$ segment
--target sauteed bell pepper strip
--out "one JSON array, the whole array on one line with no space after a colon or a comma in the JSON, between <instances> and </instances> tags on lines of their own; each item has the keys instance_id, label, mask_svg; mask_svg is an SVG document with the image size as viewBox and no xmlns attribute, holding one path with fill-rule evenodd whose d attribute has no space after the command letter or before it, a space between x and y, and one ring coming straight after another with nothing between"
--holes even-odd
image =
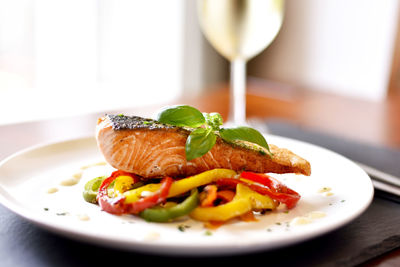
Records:
<instances>
[{"instance_id":1,"label":"sauteed bell pepper strip","mask_svg":"<svg viewBox=\"0 0 400 267\"><path fill-rule=\"evenodd\" d=\"M127 204L124 203L126 196L120 195L111 199L108 195L108 188L111 183L119 177L121 177L114 173L111 176L105 179L102 183L99 189L97 196L97 200L101 208L105 211L114 214L119 215L125 213L131 213L136 214L145 209L156 205L161 203L165 201L172 183L172 178L168 177L164 178L158 191L149 196L145 198L140 199L135 202ZM135 181L136 177L133 178Z\"/></svg>"},{"instance_id":2,"label":"sauteed bell pepper strip","mask_svg":"<svg viewBox=\"0 0 400 267\"><path fill-rule=\"evenodd\" d=\"M236 194L234 198L230 202L214 207L198 207L191 212L190 215L192 218L201 221L226 221L233 218L244 214L254 209L272 209L276 207L276 203L268 197L260 195L253 191L244 184L238 183L236 187Z\"/></svg>"},{"instance_id":3,"label":"sauteed bell pepper strip","mask_svg":"<svg viewBox=\"0 0 400 267\"><path fill-rule=\"evenodd\" d=\"M251 181L264 185L270 188L271 189L277 189L279 182L278 182L274 179L266 174L259 174L251 172L242 172L240 175L240 177L244 178Z\"/></svg>"},{"instance_id":4,"label":"sauteed bell pepper strip","mask_svg":"<svg viewBox=\"0 0 400 267\"><path fill-rule=\"evenodd\" d=\"M194 209L198 206L199 198L198 189L192 189L190 195L182 202L178 204L171 207L155 207L146 209L139 213L140 217L141 217L147 221L158 222L167 222L174 219L185 215L190 213Z\"/></svg>"},{"instance_id":5,"label":"sauteed bell pepper strip","mask_svg":"<svg viewBox=\"0 0 400 267\"><path fill-rule=\"evenodd\" d=\"M217 199L219 199L223 201L225 203L230 201L234 198L235 194L235 192L230 190L220 190L222 191L217 191Z\"/></svg>"},{"instance_id":6,"label":"sauteed bell pepper strip","mask_svg":"<svg viewBox=\"0 0 400 267\"><path fill-rule=\"evenodd\" d=\"M124 176L128 176L132 178L134 182L135 183L140 181L140 180L134 173L130 173L125 171L119 170L115 171L111 174L111 176L117 178L115 177Z\"/></svg>"},{"instance_id":7,"label":"sauteed bell pepper strip","mask_svg":"<svg viewBox=\"0 0 400 267\"><path fill-rule=\"evenodd\" d=\"M143 192L155 192L160 188L160 184L147 184L143 186L135 189L129 190L123 193L123 195L125 198L125 203L127 204L135 202L139 200L140 199Z\"/></svg>"},{"instance_id":8,"label":"sauteed bell pepper strip","mask_svg":"<svg viewBox=\"0 0 400 267\"><path fill-rule=\"evenodd\" d=\"M287 188L286 193L279 192L275 189L271 189L266 187L254 184L250 184L244 181L237 179L220 179L216 181L217 185L234 186L238 184L244 184L246 185L254 191L260 194L268 196L274 200L278 201L285 204L289 210L294 207L300 199L300 195L296 192L286 187Z\"/></svg>"},{"instance_id":9,"label":"sauteed bell pepper strip","mask_svg":"<svg viewBox=\"0 0 400 267\"><path fill-rule=\"evenodd\" d=\"M133 186L135 182L133 178L131 176L127 176L123 175L122 176L118 176L115 180L114 191L114 196L118 196L122 194L124 192L128 190Z\"/></svg>"},{"instance_id":10,"label":"sauteed bell pepper strip","mask_svg":"<svg viewBox=\"0 0 400 267\"><path fill-rule=\"evenodd\" d=\"M200 195L200 206L205 207L213 206L214 201L217 199L217 189L218 189L216 185L207 185L204 189L202 193Z\"/></svg>"},{"instance_id":11,"label":"sauteed bell pepper strip","mask_svg":"<svg viewBox=\"0 0 400 267\"><path fill-rule=\"evenodd\" d=\"M281 202L286 204L289 209L294 207L300 199L300 194L299 194L274 178L266 174L255 173L251 172L242 172L241 177L260 183L267 186L273 191L275 191L275 196L270 196L273 198Z\"/></svg>"},{"instance_id":12,"label":"sauteed bell pepper strip","mask_svg":"<svg viewBox=\"0 0 400 267\"><path fill-rule=\"evenodd\" d=\"M212 170L206 171L197 175L179 180L175 182L171 187L169 197L176 196L189 191L194 188L208 184L212 183L221 178L233 178L238 174L234 171L229 169L214 169Z\"/></svg>"},{"instance_id":13,"label":"sauteed bell pepper strip","mask_svg":"<svg viewBox=\"0 0 400 267\"><path fill-rule=\"evenodd\" d=\"M149 196L142 198L135 202L127 204L123 203L126 208L126 213L137 214L142 211L146 209L154 206L164 202L167 198L170 189L173 181L173 179L169 177L167 177L162 180L159 190Z\"/></svg>"},{"instance_id":14,"label":"sauteed bell pepper strip","mask_svg":"<svg viewBox=\"0 0 400 267\"><path fill-rule=\"evenodd\" d=\"M143 185L143 182L139 181L139 179L133 174L121 171L117 171L110 175L117 178L109 185L108 192L109 196L118 195L125 191L129 189L133 189ZM103 181L103 180L107 178L106 176L100 176L88 181L84 186L83 197L87 202L95 204L97 203L97 196L99 188Z\"/></svg>"},{"instance_id":15,"label":"sauteed bell pepper strip","mask_svg":"<svg viewBox=\"0 0 400 267\"><path fill-rule=\"evenodd\" d=\"M100 186L97 196L97 200L99 204L100 207L105 211L112 214L119 215L125 213L124 199L123 195L116 198L110 198L108 195L108 188L111 183L118 177L111 175L111 176L105 179Z\"/></svg>"},{"instance_id":16,"label":"sauteed bell pepper strip","mask_svg":"<svg viewBox=\"0 0 400 267\"><path fill-rule=\"evenodd\" d=\"M235 171L227 169L213 169L193 176L176 181L172 184L169 192L168 197L172 197L177 196L183 193L188 192L194 188L208 184L212 183L221 178L234 178L237 174ZM125 203L129 203L137 201L140 197L143 191L147 191L154 192L160 188L160 184L148 184L139 188L127 191L122 194L125 196Z\"/></svg>"},{"instance_id":17,"label":"sauteed bell pepper strip","mask_svg":"<svg viewBox=\"0 0 400 267\"><path fill-rule=\"evenodd\" d=\"M283 193L297 194L298 193L292 190L282 183L280 182L276 179L266 174L250 172L241 172L240 177L253 181L266 186L272 190L274 190L278 192Z\"/></svg>"},{"instance_id":18,"label":"sauteed bell pepper strip","mask_svg":"<svg viewBox=\"0 0 400 267\"><path fill-rule=\"evenodd\" d=\"M83 193L83 197L87 202L95 204L97 203L97 199L98 190L103 181L106 177L104 176L100 176L89 181L85 184Z\"/></svg>"},{"instance_id":19,"label":"sauteed bell pepper strip","mask_svg":"<svg viewBox=\"0 0 400 267\"><path fill-rule=\"evenodd\" d=\"M253 211L254 210L273 209L277 207L278 203L276 202L268 196L260 194L255 191L251 189L251 187L245 185L239 187L240 189L239 191L237 190L236 194L239 194L240 197L246 198L250 200L252 207Z\"/></svg>"},{"instance_id":20,"label":"sauteed bell pepper strip","mask_svg":"<svg viewBox=\"0 0 400 267\"><path fill-rule=\"evenodd\" d=\"M122 195L124 191L131 190L142 186L145 184L141 181L138 181L138 179L131 176L121 175L122 176L118 176L115 180L115 184L113 188L114 194L114 196L118 196Z\"/></svg>"}]
</instances>

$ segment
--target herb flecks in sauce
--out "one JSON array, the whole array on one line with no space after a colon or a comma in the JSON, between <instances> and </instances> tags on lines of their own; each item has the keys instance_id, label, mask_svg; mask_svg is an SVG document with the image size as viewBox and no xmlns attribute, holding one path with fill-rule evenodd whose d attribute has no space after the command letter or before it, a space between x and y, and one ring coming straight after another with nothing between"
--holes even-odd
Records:
<instances>
[{"instance_id":1,"label":"herb flecks in sauce","mask_svg":"<svg viewBox=\"0 0 400 267\"><path fill-rule=\"evenodd\" d=\"M327 188L326 186L321 188L316 192L323 194L323 195L329 197L327 196L331 196L335 194L332 192L332 188L328 187Z\"/></svg>"},{"instance_id":2,"label":"herb flecks in sauce","mask_svg":"<svg viewBox=\"0 0 400 267\"><path fill-rule=\"evenodd\" d=\"M179 224L177 227L178 230L182 232L183 232L187 231L185 230L191 227L190 226L185 224Z\"/></svg>"},{"instance_id":3,"label":"herb flecks in sauce","mask_svg":"<svg viewBox=\"0 0 400 267\"><path fill-rule=\"evenodd\" d=\"M204 233L204 235L209 236L211 236L213 234L210 230L206 230Z\"/></svg>"}]
</instances>

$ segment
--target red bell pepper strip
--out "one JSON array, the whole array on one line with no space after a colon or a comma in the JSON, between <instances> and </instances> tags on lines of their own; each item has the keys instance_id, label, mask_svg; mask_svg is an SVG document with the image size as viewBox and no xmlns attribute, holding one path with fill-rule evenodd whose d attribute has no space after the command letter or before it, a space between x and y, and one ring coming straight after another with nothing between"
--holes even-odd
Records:
<instances>
[{"instance_id":1,"label":"red bell pepper strip","mask_svg":"<svg viewBox=\"0 0 400 267\"><path fill-rule=\"evenodd\" d=\"M265 174L260 174L252 172L242 172L240 175L240 177L253 181L266 186L272 190L277 188L278 184L280 183L276 181L276 180L269 176Z\"/></svg>"},{"instance_id":2,"label":"red bell pepper strip","mask_svg":"<svg viewBox=\"0 0 400 267\"><path fill-rule=\"evenodd\" d=\"M220 186L236 187L236 185L240 183L245 185L254 191L260 194L269 196L270 198L278 201L285 204L289 210L290 209L293 208L297 203L301 196L296 192L290 189L283 185L281 185L287 188L285 193L276 191L276 188L271 189L265 186L247 183L243 181L238 179L228 178L223 178L216 181L216 184Z\"/></svg>"},{"instance_id":3,"label":"red bell pepper strip","mask_svg":"<svg viewBox=\"0 0 400 267\"><path fill-rule=\"evenodd\" d=\"M280 193L285 193L293 195L299 195L299 194L282 183L276 179L266 174L249 172L242 172L240 176L243 178L257 182L266 186L271 190L275 190Z\"/></svg>"},{"instance_id":4,"label":"red bell pepper strip","mask_svg":"<svg viewBox=\"0 0 400 267\"><path fill-rule=\"evenodd\" d=\"M120 215L126 213L132 213L136 214L142 211L147 208L154 206L165 201L172 183L173 182L172 178L168 177L164 178L161 186L159 190L153 194L147 197L141 199L135 202L127 204L124 203L125 197L121 196L114 198L110 198L108 195L108 187L118 176L123 175L127 175L131 176L134 180L138 179L136 176L132 177L133 174L128 173L120 171L117 171L112 173L110 177L106 178L102 183L98 190L97 200L101 208L105 211L112 214Z\"/></svg>"},{"instance_id":5,"label":"red bell pepper strip","mask_svg":"<svg viewBox=\"0 0 400 267\"><path fill-rule=\"evenodd\" d=\"M100 186L98 192L97 196L97 200L101 209L109 213L119 215L125 213L124 201L124 197L119 197L112 199L108 196L108 188L111 183L118 177L118 175L114 175L114 171L111 176L105 179Z\"/></svg>"},{"instance_id":6,"label":"red bell pepper strip","mask_svg":"<svg viewBox=\"0 0 400 267\"><path fill-rule=\"evenodd\" d=\"M125 203L127 213L136 214L148 208L152 207L161 203L165 201L169 193L169 190L172 184L173 180L173 179L169 177L166 177L162 180L160 189L151 195L147 197L139 199L139 200L132 203L126 204Z\"/></svg>"}]
</instances>

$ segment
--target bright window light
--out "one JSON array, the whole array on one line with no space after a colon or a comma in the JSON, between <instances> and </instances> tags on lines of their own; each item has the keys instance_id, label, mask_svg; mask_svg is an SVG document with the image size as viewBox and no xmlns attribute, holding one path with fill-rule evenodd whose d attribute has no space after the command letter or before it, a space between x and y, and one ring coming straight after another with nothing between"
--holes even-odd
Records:
<instances>
[{"instance_id":1,"label":"bright window light","mask_svg":"<svg viewBox=\"0 0 400 267\"><path fill-rule=\"evenodd\" d=\"M181 95L183 87L183 24L184 0L165 1L161 0L122 0L116 1L100 0L50 0L32 1L24 1L0 1L0 100L1 124L74 115L86 113L138 107L151 104L165 103Z\"/></svg>"}]
</instances>

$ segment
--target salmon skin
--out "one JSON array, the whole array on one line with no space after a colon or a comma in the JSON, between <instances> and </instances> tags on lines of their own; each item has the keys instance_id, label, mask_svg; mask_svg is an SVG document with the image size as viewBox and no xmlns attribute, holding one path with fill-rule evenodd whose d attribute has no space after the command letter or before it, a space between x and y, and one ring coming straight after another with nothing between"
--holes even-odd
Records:
<instances>
[{"instance_id":1,"label":"salmon skin","mask_svg":"<svg viewBox=\"0 0 400 267\"><path fill-rule=\"evenodd\" d=\"M117 169L137 174L145 179L156 178L168 176L173 177L188 177L209 170L217 168L225 168L237 171L250 171L260 173L296 173L306 175L311 175L311 168L309 162L288 150L269 144L273 156L242 145L227 142L218 137L216 143L212 149L203 156L190 161L186 161L185 148L186 140L191 132L190 128L177 127L160 123L154 120L135 116L115 115L107 115L98 120L96 131L97 144L105 159L111 166Z\"/></svg>"}]
</instances>

